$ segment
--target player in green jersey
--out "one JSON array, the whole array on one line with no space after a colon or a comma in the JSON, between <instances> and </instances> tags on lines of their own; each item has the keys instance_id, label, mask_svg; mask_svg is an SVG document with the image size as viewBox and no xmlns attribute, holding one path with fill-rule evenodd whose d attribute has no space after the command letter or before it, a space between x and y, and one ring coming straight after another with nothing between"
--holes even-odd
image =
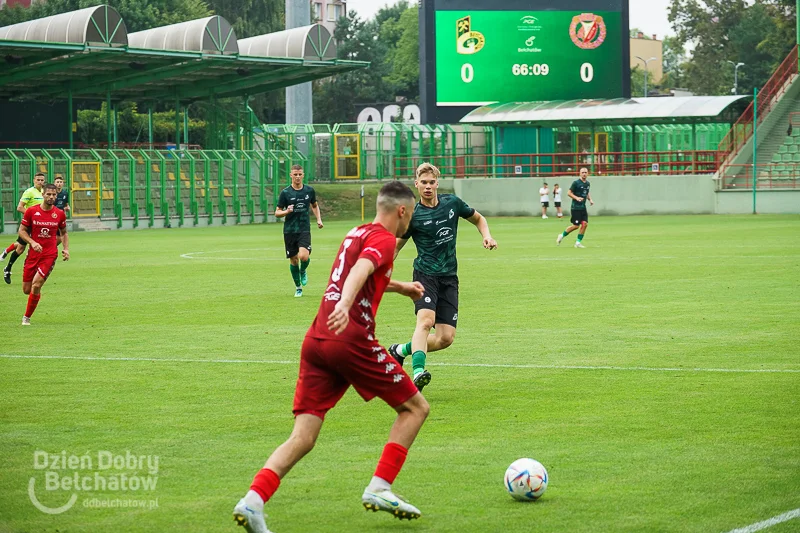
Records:
<instances>
[{"instance_id":1,"label":"player in green jersey","mask_svg":"<svg viewBox=\"0 0 800 533\"><path fill-rule=\"evenodd\" d=\"M302 287L307 284L307 269L310 262L311 240L309 210L314 213L319 230L324 227L314 189L303 183L304 175L303 168L299 165L293 165L291 169L292 184L284 189L280 194L275 213L276 218L286 218L283 229L286 255L290 262L290 271L295 287L295 297L302 297Z\"/></svg>"},{"instance_id":2,"label":"player in green jersey","mask_svg":"<svg viewBox=\"0 0 800 533\"><path fill-rule=\"evenodd\" d=\"M563 239L572 232L579 228L579 233L575 244L575 248L586 248L582 243L588 224L588 213L586 202L588 201L590 205L594 205L590 193L590 184L588 180L588 168L584 167L579 170L579 179L574 181L568 191L568 195L572 200L570 217L571 219L571 225L564 230L564 232L557 237L557 245L560 245Z\"/></svg>"},{"instance_id":3,"label":"player in green jersey","mask_svg":"<svg viewBox=\"0 0 800 533\"><path fill-rule=\"evenodd\" d=\"M414 262L413 280L421 282L425 289L424 297L414 302L417 319L416 326L411 342L391 345L389 352L402 364L405 358L411 354L414 382L420 390L430 382L432 376L425 368L427 353L445 349L453 343L458 319L458 289L456 239L459 218L463 218L476 226L482 237L484 248L492 250L497 248L497 243L492 237L486 219L454 194L437 194L440 172L438 168L429 163L424 163L417 168L415 185L420 195L420 201L415 207L411 223L405 235L397 240L395 258L409 238L413 238L418 255ZM430 330L435 327L435 333L431 335Z\"/></svg>"},{"instance_id":4,"label":"player in green jersey","mask_svg":"<svg viewBox=\"0 0 800 533\"><path fill-rule=\"evenodd\" d=\"M41 172L34 175L33 186L24 191L18 204L17 211L24 215L25 211L29 208L43 203L43 187L45 183L45 175ZM18 257L24 254L27 243L20 236L16 241L9 246L0 253L0 262L10 253L10 256L7 265L3 271L3 279L7 284L11 284L11 275L12 267Z\"/></svg>"}]
</instances>

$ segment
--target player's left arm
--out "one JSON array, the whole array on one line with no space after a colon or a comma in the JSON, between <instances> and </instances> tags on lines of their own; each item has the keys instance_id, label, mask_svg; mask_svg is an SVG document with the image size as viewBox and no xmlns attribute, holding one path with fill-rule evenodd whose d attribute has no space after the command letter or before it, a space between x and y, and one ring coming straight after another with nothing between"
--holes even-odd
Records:
<instances>
[{"instance_id":1,"label":"player's left arm","mask_svg":"<svg viewBox=\"0 0 800 533\"><path fill-rule=\"evenodd\" d=\"M319 229L322 229L324 226L321 217L319 206L317 202L313 202L312 204L311 202L311 209L314 214L316 218L317 224Z\"/></svg>"},{"instance_id":2,"label":"player's left arm","mask_svg":"<svg viewBox=\"0 0 800 533\"><path fill-rule=\"evenodd\" d=\"M392 280L391 279L386 288L386 292L394 292L406 296L415 301L421 298L424 293L424 286L419 282L403 282Z\"/></svg>"},{"instance_id":3,"label":"player's left arm","mask_svg":"<svg viewBox=\"0 0 800 533\"><path fill-rule=\"evenodd\" d=\"M467 218L469 222L476 226L483 238L483 246L487 249L492 250L497 248L497 242L492 238L486 218L480 214L476 209L471 216Z\"/></svg>"},{"instance_id":4,"label":"player's left arm","mask_svg":"<svg viewBox=\"0 0 800 533\"><path fill-rule=\"evenodd\" d=\"M62 228L60 228L61 232L62 244L62 256L64 261L68 261L70 257L69 250L69 240L66 225Z\"/></svg>"},{"instance_id":5,"label":"player's left arm","mask_svg":"<svg viewBox=\"0 0 800 533\"><path fill-rule=\"evenodd\" d=\"M590 204L590 205L594 205L594 203L592 199L591 194L587 192L587 199L589 200Z\"/></svg>"},{"instance_id":6,"label":"player's left arm","mask_svg":"<svg viewBox=\"0 0 800 533\"><path fill-rule=\"evenodd\" d=\"M364 257L360 257L350 271L344 283L340 299L331 313L328 318L327 325L329 329L338 335L344 331L349 323L349 312L355 300L356 296L363 286L370 275L375 271L376 267L372 260Z\"/></svg>"}]
</instances>

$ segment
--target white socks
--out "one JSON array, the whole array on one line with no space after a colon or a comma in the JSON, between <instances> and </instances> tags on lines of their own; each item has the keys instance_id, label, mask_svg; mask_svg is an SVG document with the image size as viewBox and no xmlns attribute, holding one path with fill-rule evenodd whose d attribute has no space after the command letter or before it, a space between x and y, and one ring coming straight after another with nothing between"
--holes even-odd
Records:
<instances>
[{"instance_id":1,"label":"white socks","mask_svg":"<svg viewBox=\"0 0 800 533\"><path fill-rule=\"evenodd\" d=\"M375 476L373 476L371 481L366 490L373 493L379 492L391 489L391 486L387 481L382 478Z\"/></svg>"},{"instance_id":2,"label":"white socks","mask_svg":"<svg viewBox=\"0 0 800 533\"><path fill-rule=\"evenodd\" d=\"M264 502L259 494L250 489L244 498L246 504L251 507L259 511L263 511Z\"/></svg>"}]
</instances>

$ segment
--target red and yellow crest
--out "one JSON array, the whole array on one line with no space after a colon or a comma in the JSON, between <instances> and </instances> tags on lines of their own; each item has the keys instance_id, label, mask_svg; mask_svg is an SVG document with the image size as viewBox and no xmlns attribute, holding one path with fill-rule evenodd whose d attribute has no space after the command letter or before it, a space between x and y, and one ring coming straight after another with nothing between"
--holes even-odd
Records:
<instances>
[{"instance_id":1,"label":"red and yellow crest","mask_svg":"<svg viewBox=\"0 0 800 533\"><path fill-rule=\"evenodd\" d=\"M596 49L606 40L607 30L602 16L598 16L591 13L584 13L573 17L570 29L570 35L574 44L580 48L585 49Z\"/></svg>"}]
</instances>

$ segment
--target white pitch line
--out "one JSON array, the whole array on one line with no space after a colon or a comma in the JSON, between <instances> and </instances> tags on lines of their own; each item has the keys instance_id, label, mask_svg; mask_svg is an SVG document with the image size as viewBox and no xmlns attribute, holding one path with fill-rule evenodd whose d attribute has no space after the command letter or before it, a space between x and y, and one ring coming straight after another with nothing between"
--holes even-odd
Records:
<instances>
[{"instance_id":1,"label":"white pitch line","mask_svg":"<svg viewBox=\"0 0 800 533\"><path fill-rule=\"evenodd\" d=\"M636 366L632 367L592 365L547 365L525 364L493 364L471 363L442 363L430 362L428 366L441 367L474 368L540 369L561 370L641 371L660 372L701 372L724 373L800 373L800 369L743 369L646 367ZM45 355L41 356L27 355L0 354L0 359L40 359L63 360L102 361L181 363L235 364L296 365L300 361L280 360L257 360L223 359L153 358L123 357L71 356Z\"/></svg>"},{"instance_id":2,"label":"white pitch line","mask_svg":"<svg viewBox=\"0 0 800 533\"><path fill-rule=\"evenodd\" d=\"M793 519L800 517L800 508L796 509L757 523L755 523L745 527L732 530L727 533L753 533Z\"/></svg>"}]
</instances>

